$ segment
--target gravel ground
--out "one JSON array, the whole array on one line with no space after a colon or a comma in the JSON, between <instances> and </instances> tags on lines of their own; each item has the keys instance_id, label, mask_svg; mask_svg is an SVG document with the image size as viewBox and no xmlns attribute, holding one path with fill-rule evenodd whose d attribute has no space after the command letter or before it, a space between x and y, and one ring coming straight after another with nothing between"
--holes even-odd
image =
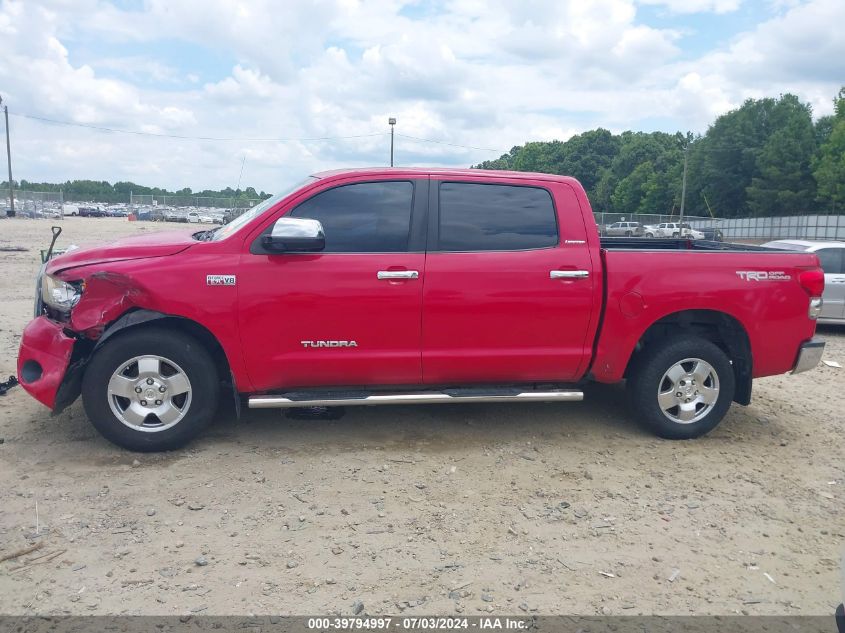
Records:
<instances>
[{"instance_id":1,"label":"gravel ground","mask_svg":"<svg viewBox=\"0 0 845 633\"><path fill-rule=\"evenodd\" d=\"M301 421L273 411L246 411L240 421L224 410L210 432L182 452L136 456L106 443L89 425L79 402L56 418L19 388L0 398L0 556L37 544L38 550L0 563L0 614L350 614L363 603L363 613L714 614L830 615L840 599L839 568L845 530L845 462L842 451L845 369L823 366L808 373L757 380L752 406L734 406L721 426L707 437L686 443L655 439L628 421L622 387L591 386L583 403L421 406L350 409L339 421ZM13 373L20 333L30 316L39 249L49 243L49 221L0 219L0 376ZM68 218L59 245L86 243L162 227L113 219ZM820 329L829 342L825 358L845 363L845 327ZM1 251L23 245L27 252Z\"/></svg>"}]
</instances>

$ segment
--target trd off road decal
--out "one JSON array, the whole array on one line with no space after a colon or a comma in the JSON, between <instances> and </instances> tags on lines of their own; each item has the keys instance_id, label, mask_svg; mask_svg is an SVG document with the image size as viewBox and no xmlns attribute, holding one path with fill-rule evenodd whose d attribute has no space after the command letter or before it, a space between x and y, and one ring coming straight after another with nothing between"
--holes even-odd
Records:
<instances>
[{"instance_id":1,"label":"trd off road decal","mask_svg":"<svg viewBox=\"0 0 845 633\"><path fill-rule=\"evenodd\" d=\"M790 275L782 271L736 271L736 273L743 281L784 281L792 279Z\"/></svg>"},{"instance_id":2,"label":"trd off road decal","mask_svg":"<svg viewBox=\"0 0 845 633\"><path fill-rule=\"evenodd\" d=\"M232 286L236 285L236 275L217 275L207 275L206 280L208 286Z\"/></svg>"}]
</instances>

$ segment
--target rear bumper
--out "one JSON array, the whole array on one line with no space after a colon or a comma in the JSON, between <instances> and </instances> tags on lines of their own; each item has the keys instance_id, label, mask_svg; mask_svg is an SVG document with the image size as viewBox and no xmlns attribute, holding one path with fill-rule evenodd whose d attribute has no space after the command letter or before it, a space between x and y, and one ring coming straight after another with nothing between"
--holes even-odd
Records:
<instances>
[{"instance_id":1,"label":"rear bumper","mask_svg":"<svg viewBox=\"0 0 845 633\"><path fill-rule=\"evenodd\" d=\"M37 400L51 409L55 409L57 393L66 373L74 347L74 339L65 335L63 326L43 315L31 321L24 330L20 346L17 366L18 378L22 387Z\"/></svg>"},{"instance_id":2,"label":"rear bumper","mask_svg":"<svg viewBox=\"0 0 845 633\"><path fill-rule=\"evenodd\" d=\"M818 365L821 360L826 341L818 337L817 337L803 343L800 348L796 362L791 373L795 374L810 370Z\"/></svg>"}]
</instances>

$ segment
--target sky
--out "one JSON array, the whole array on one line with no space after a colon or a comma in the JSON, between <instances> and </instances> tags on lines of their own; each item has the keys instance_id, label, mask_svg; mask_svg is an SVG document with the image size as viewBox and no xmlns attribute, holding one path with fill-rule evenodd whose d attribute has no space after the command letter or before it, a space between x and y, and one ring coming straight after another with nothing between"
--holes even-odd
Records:
<instances>
[{"instance_id":1,"label":"sky","mask_svg":"<svg viewBox=\"0 0 845 633\"><path fill-rule=\"evenodd\" d=\"M389 117L396 117L395 160L397 165L466 166L493 158L526 141L563 139L592 128L704 132L716 116L739 106L746 99L793 93L813 106L814 117L832 113L832 100L845 81L845 0L315 0L300 2L293 0L0 0L0 95L9 108L15 180L59 182L75 179L128 181L175 190L250 186L273 193L319 170L389 163Z\"/></svg>"}]
</instances>

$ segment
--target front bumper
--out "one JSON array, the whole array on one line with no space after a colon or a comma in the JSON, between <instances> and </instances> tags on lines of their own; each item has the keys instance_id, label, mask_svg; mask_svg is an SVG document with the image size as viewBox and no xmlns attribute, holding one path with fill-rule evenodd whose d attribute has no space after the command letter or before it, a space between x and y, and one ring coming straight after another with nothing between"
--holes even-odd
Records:
<instances>
[{"instance_id":1,"label":"front bumper","mask_svg":"<svg viewBox=\"0 0 845 633\"><path fill-rule=\"evenodd\" d=\"M825 345L825 341L817 336L812 339L805 342L801 345L795 365L791 373L794 374L810 370L818 365L821 360Z\"/></svg>"},{"instance_id":2,"label":"front bumper","mask_svg":"<svg viewBox=\"0 0 845 633\"><path fill-rule=\"evenodd\" d=\"M57 393L65 377L73 352L75 340L65 334L63 325L51 320L45 316L39 316L30 322L25 329L21 341L17 366L18 378L22 387L37 400L51 409L55 409Z\"/></svg>"}]
</instances>

